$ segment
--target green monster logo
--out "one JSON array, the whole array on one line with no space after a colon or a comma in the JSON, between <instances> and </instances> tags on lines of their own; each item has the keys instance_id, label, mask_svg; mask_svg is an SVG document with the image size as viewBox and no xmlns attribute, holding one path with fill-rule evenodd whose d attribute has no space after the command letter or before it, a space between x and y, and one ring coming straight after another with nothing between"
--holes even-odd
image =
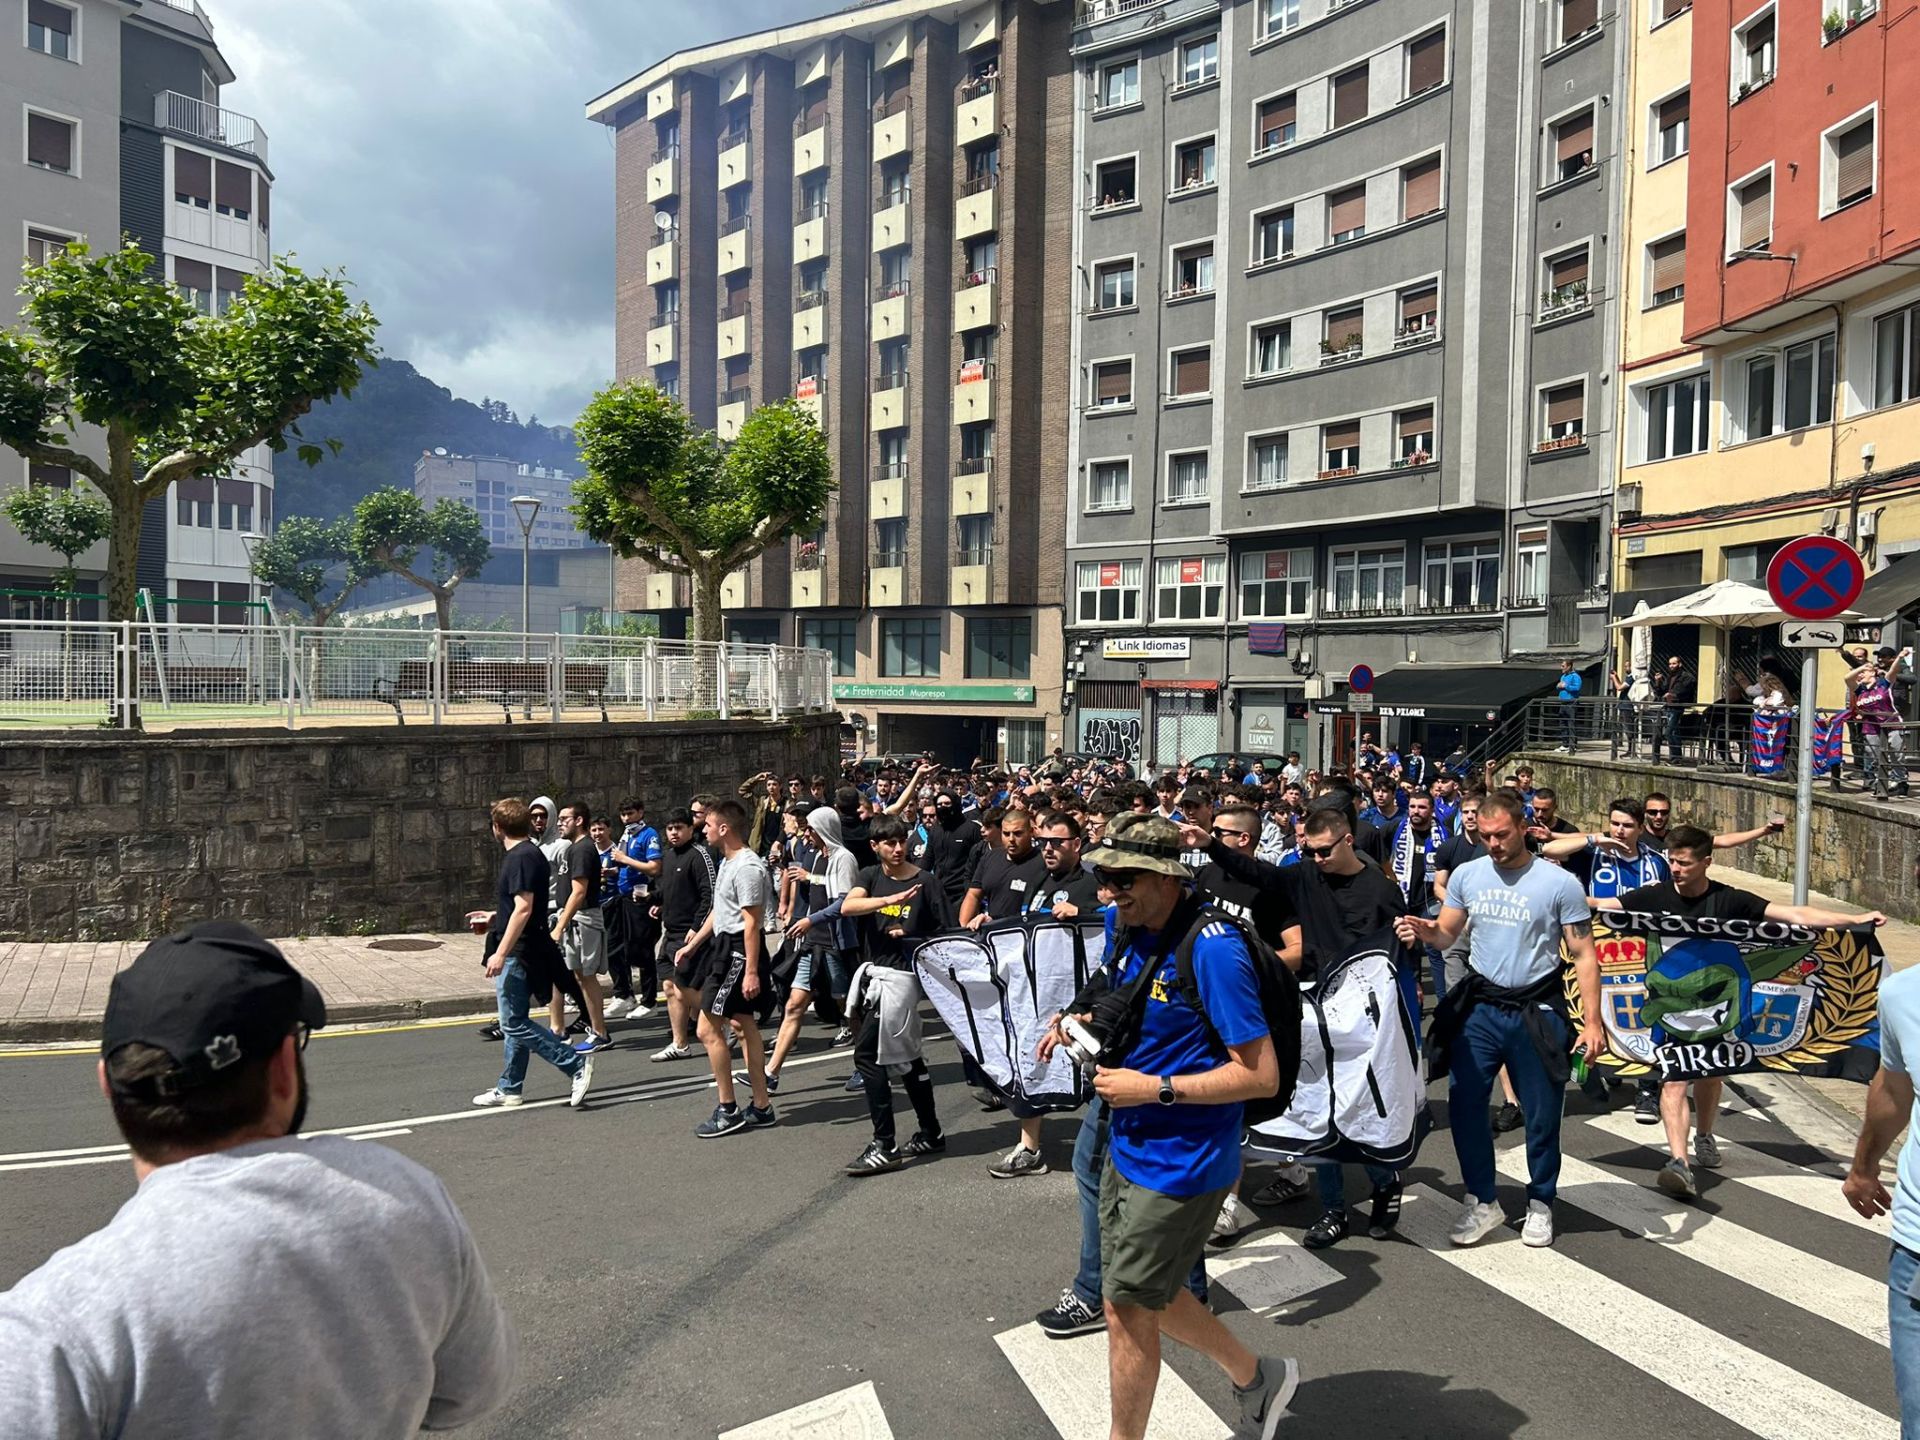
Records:
<instances>
[{"instance_id":1,"label":"green monster logo","mask_svg":"<svg viewBox=\"0 0 1920 1440\"><path fill-rule=\"evenodd\" d=\"M1749 1032L1753 983L1774 980L1791 971L1806 973L1816 963L1809 960L1812 945L1741 953L1737 945L1727 941L1690 937L1661 954L1655 941L1648 941L1647 1001L1641 1012L1642 1022L1652 1031L1655 1044L1714 1041L1724 1037L1745 1038Z\"/></svg>"}]
</instances>

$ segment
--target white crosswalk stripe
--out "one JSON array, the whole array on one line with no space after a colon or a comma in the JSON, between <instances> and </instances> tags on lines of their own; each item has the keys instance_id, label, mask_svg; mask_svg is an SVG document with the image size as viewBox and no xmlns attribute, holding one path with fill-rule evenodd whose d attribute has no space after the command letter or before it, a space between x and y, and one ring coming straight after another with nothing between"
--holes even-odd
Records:
<instances>
[{"instance_id":1,"label":"white crosswalk stripe","mask_svg":"<svg viewBox=\"0 0 1920 1440\"><path fill-rule=\"evenodd\" d=\"M1708 1407L1765 1440L1898 1440L1899 1422L1550 1248L1530 1250L1505 1233L1468 1248L1452 1247L1446 1236L1459 1204L1429 1186L1409 1187L1400 1232L1443 1262L1595 1344L1666 1385Z\"/></svg>"},{"instance_id":2,"label":"white crosswalk stripe","mask_svg":"<svg viewBox=\"0 0 1920 1440\"><path fill-rule=\"evenodd\" d=\"M1062 1440L1103 1440L1110 1434L1110 1399L1107 1338L1104 1333L1063 1340L1051 1339L1033 1323L996 1335L995 1340ZM1182 1378L1163 1363L1147 1431L1147 1440L1226 1440L1232 1431Z\"/></svg>"},{"instance_id":3,"label":"white crosswalk stripe","mask_svg":"<svg viewBox=\"0 0 1920 1440\"><path fill-rule=\"evenodd\" d=\"M1758 1289L1885 1346L1890 1344L1885 1284L1650 1188L1647 1184L1622 1178L1573 1157L1564 1157L1558 1191L1559 1199L1661 1245L1667 1251ZM1506 1149L1498 1157L1498 1168L1512 1179L1527 1179L1527 1158L1520 1149Z\"/></svg>"},{"instance_id":4,"label":"white crosswalk stripe","mask_svg":"<svg viewBox=\"0 0 1920 1440\"><path fill-rule=\"evenodd\" d=\"M1209 1282L1227 1288L1248 1310L1266 1316L1295 1299L1341 1280L1340 1273L1305 1249L1290 1234L1270 1229L1223 1252L1210 1251L1206 1259Z\"/></svg>"},{"instance_id":5,"label":"white crosswalk stripe","mask_svg":"<svg viewBox=\"0 0 1920 1440\"><path fill-rule=\"evenodd\" d=\"M741 1427L722 1432L718 1440L893 1440L893 1435L872 1382L863 1383Z\"/></svg>"}]
</instances>

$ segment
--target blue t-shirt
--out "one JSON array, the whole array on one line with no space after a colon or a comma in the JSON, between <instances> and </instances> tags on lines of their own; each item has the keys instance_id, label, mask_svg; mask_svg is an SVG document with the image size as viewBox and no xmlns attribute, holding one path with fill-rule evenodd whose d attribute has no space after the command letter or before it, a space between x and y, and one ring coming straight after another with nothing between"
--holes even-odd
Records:
<instances>
[{"instance_id":1,"label":"blue t-shirt","mask_svg":"<svg viewBox=\"0 0 1920 1440\"><path fill-rule=\"evenodd\" d=\"M1912 1073L1904 1053L1911 1048L1920 1061L1920 970L1908 970L1884 978L1879 989L1879 1026L1882 1063L1890 1070L1903 1075ZM1893 1241L1910 1250L1920 1251L1920 1145L1910 1141L1900 1148L1891 1223ZM1920 1094L1916 1094L1908 1134L1920 1134Z\"/></svg>"},{"instance_id":2,"label":"blue t-shirt","mask_svg":"<svg viewBox=\"0 0 1920 1440\"><path fill-rule=\"evenodd\" d=\"M1498 869L1490 856L1483 855L1460 866L1447 879L1448 905L1466 910L1472 934L1470 967L1496 985L1515 989L1533 985L1561 967L1562 926L1590 921L1591 913L1579 882L1563 868L1535 859L1518 871Z\"/></svg>"},{"instance_id":3,"label":"blue t-shirt","mask_svg":"<svg viewBox=\"0 0 1920 1440\"><path fill-rule=\"evenodd\" d=\"M1558 678L1558 699L1564 702L1576 701L1582 689L1582 677L1576 672L1568 672Z\"/></svg>"},{"instance_id":4,"label":"blue t-shirt","mask_svg":"<svg viewBox=\"0 0 1920 1440\"><path fill-rule=\"evenodd\" d=\"M658 833L651 825L627 826L618 847L635 861L646 862L658 861L661 857L661 844ZM644 894L650 889L653 877L622 864L618 870L617 883L620 894L630 894L637 888Z\"/></svg>"},{"instance_id":5,"label":"blue t-shirt","mask_svg":"<svg viewBox=\"0 0 1920 1440\"><path fill-rule=\"evenodd\" d=\"M1642 841L1636 857L1623 858L1596 846L1590 841L1585 849L1568 858L1565 864L1566 870L1585 885L1588 894L1596 899L1616 898L1632 890L1665 882L1672 877L1667 857Z\"/></svg>"},{"instance_id":6,"label":"blue t-shirt","mask_svg":"<svg viewBox=\"0 0 1920 1440\"><path fill-rule=\"evenodd\" d=\"M1196 937L1192 953L1193 972L1206 1011L1204 1018L1180 997L1172 948L1167 949L1148 995L1139 1036L1124 1065L1155 1077L1205 1073L1227 1061L1209 1034L1208 1021L1224 1045L1244 1045L1269 1034L1252 963L1238 930L1216 922ZM1179 1199L1230 1187L1241 1171L1242 1105L1160 1104L1156 1102L1111 1111L1111 1156L1118 1172L1132 1183ZM1125 986L1161 947L1159 936L1140 934L1117 960L1116 986ZM1114 920L1108 912L1109 954Z\"/></svg>"}]
</instances>

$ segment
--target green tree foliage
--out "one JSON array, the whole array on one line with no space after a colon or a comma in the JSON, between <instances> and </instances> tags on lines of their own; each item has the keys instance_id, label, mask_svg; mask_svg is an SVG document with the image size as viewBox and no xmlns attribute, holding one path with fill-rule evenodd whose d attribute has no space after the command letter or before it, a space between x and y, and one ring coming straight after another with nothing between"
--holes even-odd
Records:
<instances>
[{"instance_id":1,"label":"green tree foliage","mask_svg":"<svg viewBox=\"0 0 1920 1440\"><path fill-rule=\"evenodd\" d=\"M430 594L435 601L437 629L452 629L452 597L460 584L480 571L492 554L479 514L470 507L444 498L428 511L414 493L386 486L363 498L355 507L347 532L351 561L366 573L388 570ZM420 552L429 552L424 564Z\"/></svg>"},{"instance_id":2,"label":"green tree foliage","mask_svg":"<svg viewBox=\"0 0 1920 1440\"><path fill-rule=\"evenodd\" d=\"M10 492L0 506L25 540L61 555L65 563L55 574L56 586L70 595L78 588L75 558L109 536L112 514L106 502L87 489L34 485ZM67 600L67 614L72 617L72 600Z\"/></svg>"},{"instance_id":3,"label":"green tree foliage","mask_svg":"<svg viewBox=\"0 0 1920 1440\"><path fill-rule=\"evenodd\" d=\"M255 548L253 572L261 581L296 598L305 609L310 624L324 628L358 586L373 573L353 555L350 527L346 521L323 521L302 515L282 519L274 534Z\"/></svg>"},{"instance_id":4,"label":"green tree foliage","mask_svg":"<svg viewBox=\"0 0 1920 1440\"><path fill-rule=\"evenodd\" d=\"M760 407L746 419L737 438L723 448L712 433L698 428L677 401L645 382L620 382L598 393L574 426L588 474L574 486L576 504L570 509L588 536L665 571L691 576L693 587L692 635L703 642L724 640L720 593L725 577L775 545L818 526L835 483L825 437L810 415L792 400Z\"/></svg>"},{"instance_id":5,"label":"green tree foliage","mask_svg":"<svg viewBox=\"0 0 1920 1440\"><path fill-rule=\"evenodd\" d=\"M260 443L316 463L325 449L302 439L299 423L317 401L351 391L372 355L376 321L368 307L351 301L342 277L306 273L282 258L266 273L249 277L243 292L222 316L201 316L175 287L154 280L151 257L132 244L94 258L80 243L25 273L23 325L0 333L0 441L35 462L66 466L95 485L110 507L108 598L110 619L134 619L141 516L146 505L183 477L225 474L243 452ZM68 433L79 424L104 431L105 462L75 447Z\"/></svg>"}]
</instances>

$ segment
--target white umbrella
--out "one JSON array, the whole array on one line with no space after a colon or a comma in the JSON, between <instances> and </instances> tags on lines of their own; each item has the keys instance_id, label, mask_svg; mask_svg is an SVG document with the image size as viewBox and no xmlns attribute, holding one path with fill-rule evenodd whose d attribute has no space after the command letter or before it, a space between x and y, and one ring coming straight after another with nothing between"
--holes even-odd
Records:
<instances>
[{"instance_id":1,"label":"white umbrella","mask_svg":"<svg viewBox=\"0 0 1920 1440\"><path fill-rule=\"evenodd\" d=\"M1651 627L1647 625L1637 625L1630 638L1630 670L1634 676L1643 677L1647 675L1652 661L1652 644ZM1646 614L1650 608L1644 600L1637 604L1634 616L1627 623L1632 624Z\"/></svg>"}]
</instances>

